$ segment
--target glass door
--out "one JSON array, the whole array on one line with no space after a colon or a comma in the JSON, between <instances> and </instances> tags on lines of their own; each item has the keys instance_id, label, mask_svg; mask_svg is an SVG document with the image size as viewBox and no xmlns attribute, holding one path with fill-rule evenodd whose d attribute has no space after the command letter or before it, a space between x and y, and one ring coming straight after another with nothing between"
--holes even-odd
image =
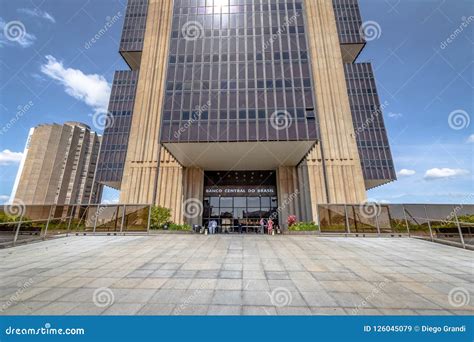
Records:
<instances>
[{"instance_id":1,"label":"glass door","mask_svg":"<svg viewBox=\"0 0 474 342\"><path fill-rule=\"evenodd\" d=\"M218 223L218 232L237 232L239 223L243 224L243 231L249 232L258 231L260 226L260 219L263 218L267 221L271 216L276 226L278 224L277 205L277 197L219 197L204 197L203 225L207 227L210 220L214 220Z\"/></svg>"}]
</instances>

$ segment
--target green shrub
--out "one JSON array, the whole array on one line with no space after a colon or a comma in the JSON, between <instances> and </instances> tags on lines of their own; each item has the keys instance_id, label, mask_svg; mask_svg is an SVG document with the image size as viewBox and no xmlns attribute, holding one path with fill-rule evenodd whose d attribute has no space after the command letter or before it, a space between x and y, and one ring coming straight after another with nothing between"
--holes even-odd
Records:
<instances>
[{"instance_id":1,"label":"green shrub","mask_svg":"<svg viewBox=\"0 0 474 342\"><path fill-rule=\"evenodd\" d=\"M14 221L11 216L4 214L6 213L0 212L0 223L14 222L12 221Z\"/></svg>"},{"instance_id":2,"label":"green shrub","mask_svg":"<svg viewBox=\"0 0 474 342\"><path fill-rule=\"evenodd\" d=\"M171 211L170 209L158 206L154 206L151 208L150 229L155 230L160 230L165 229L165 225L167 230L174 231L192 231L192 226L185 224L176 224L171 221Z\"/></svg>"},{"instance_id":3,"label":"green shrub","mask_svg":"<svg viewBox=\"0 0 474 342\"><path fill-rule=\"evenodd\" d=\"M163 229L164 224L170 224L171 216L171 211L170 209L159 206L153 206L151 209L150 225L150 229Z\"/></svg>"},{"instance_id":4,"label":"green shrub","mask_svg":"<svg viewBox=\"0 0 474 342\"><path fill-rule=\"evenodd\" d=\"M474 223L474 215L463 215L458 217L458 221L464 223Z\"/></svg>"},{"instance_id":5,"label":"green shrub","mask_svg":"<svg viewBox=\"0 0 474 342\"><path fill-rule=\"evenodd\" d=\"M171 223L170 225L169 223L168 229L172 231L191 231L192 228L191 225L185 224L179 224Z\"/></svg>"},{"instance_id":6,"label":"green shrub","mask_svg":"<svg viewBox=\"0 0 474 342\"><path fill-rule=\"evenodd\" d=\"M313 222L298 222L289 227L289 230L292 231L314 231L318 230L318 225L317 225Z\"/></svg>"}]
</instances>

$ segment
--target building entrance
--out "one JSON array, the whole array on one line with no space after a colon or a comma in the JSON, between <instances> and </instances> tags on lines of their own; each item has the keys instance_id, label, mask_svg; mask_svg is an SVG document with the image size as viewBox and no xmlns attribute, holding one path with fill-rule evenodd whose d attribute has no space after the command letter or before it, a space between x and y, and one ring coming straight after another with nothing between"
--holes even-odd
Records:
<instances>
[{"instance_id":1,"label":"building entrance","mask_svg":"<svg viewBox=\"0 0 474 342\"><path fill-rule=\"evenodd\" d=\"M274 171L213 171L211 172L205 172L203 224L206 228L210 220L216 220L218 227L217 231L222 233L241 232L258 232L260 228L260 221L263 217L266 221L271 217L275 227L278 225L278 214L277 209L278 205L276 181L276 176Z\"/></svg>"}]
</instances>

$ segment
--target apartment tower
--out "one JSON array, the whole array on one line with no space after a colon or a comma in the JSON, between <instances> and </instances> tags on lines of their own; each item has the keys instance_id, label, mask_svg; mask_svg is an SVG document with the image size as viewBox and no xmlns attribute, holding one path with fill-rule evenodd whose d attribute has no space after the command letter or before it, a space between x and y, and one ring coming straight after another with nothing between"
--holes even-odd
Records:
<instances>
[{"instance_id":1,"label":"apartment tower","mask_svg":"<svg viewBox=\"0 0 474 342\"><path fill-rule=\"evenodd\" d=\"M13 203L36 204L58 204L63 205L96 203L101 194L102 185L98 184L94 187L94 178L101 141L101 137L84 124L76 122L67 122L63 125L55 124L43 124L31 129L29 135L20 167L12 194L11 199Z\"/></svg>"}]
</instances>

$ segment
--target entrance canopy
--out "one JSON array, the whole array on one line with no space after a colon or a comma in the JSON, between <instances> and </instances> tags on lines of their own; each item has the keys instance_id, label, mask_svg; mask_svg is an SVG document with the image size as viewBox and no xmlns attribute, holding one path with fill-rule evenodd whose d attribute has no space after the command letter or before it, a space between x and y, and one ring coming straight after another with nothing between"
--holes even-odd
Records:
<instances>
[{"instance_id":1,"label":"entrance canopy","mask_svg":"<svg viewBox=\"0 0 474 342\"><path fill-rule=\"evenodd\" d=\"M317 141L284 141L282 142L223 142L201 143L163 143L165 147L182 166L187 167L197 167L207 170L273 170L281 166L295 166L300 163L314 146Z\"/></svg>"}]
</instances>

